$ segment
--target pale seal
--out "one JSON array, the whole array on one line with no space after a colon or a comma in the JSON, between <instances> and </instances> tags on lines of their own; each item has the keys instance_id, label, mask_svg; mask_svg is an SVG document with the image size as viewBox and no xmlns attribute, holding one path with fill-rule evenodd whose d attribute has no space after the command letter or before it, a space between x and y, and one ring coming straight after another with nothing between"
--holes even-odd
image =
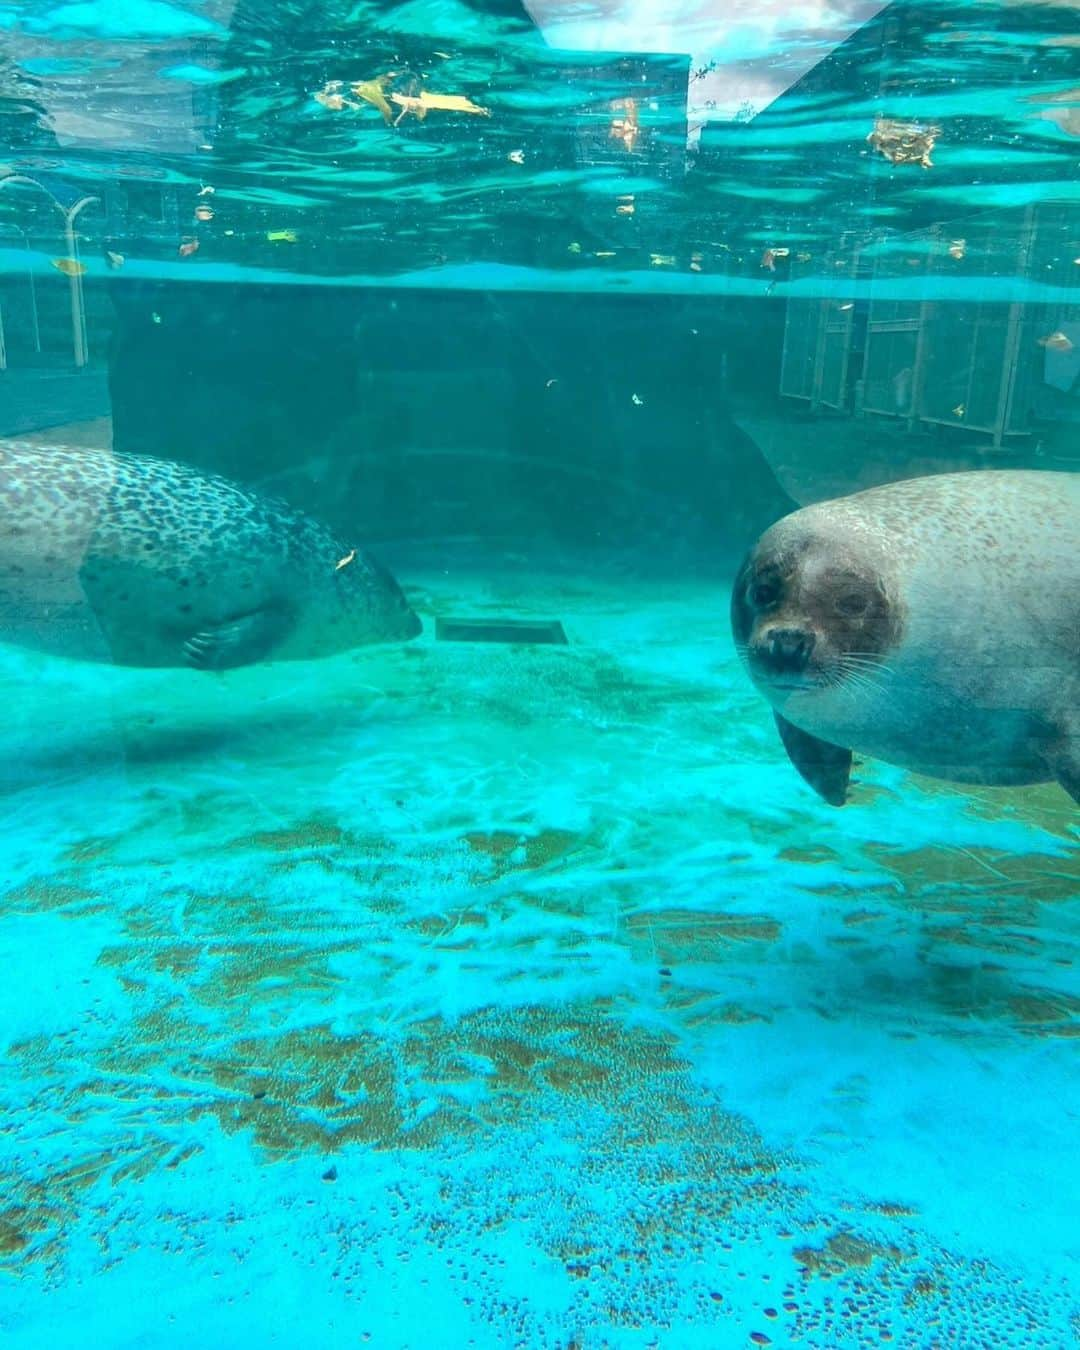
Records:
<instances>
[{"instance_id":1,"label":"pale seal","mask_svg":"<svg viewBox=\"0 0 1080 1350\"><path fill-rule=\"evenodd\" d=\"M229 481L171 462L102 450L0 441L0 638L73 657L140 666L183 666L219 670L265 660L307 659L337 653L362 644L414 637L422 627L393 577L370 556L301 511Z\"/></svg>"},{"instance_id":2,"label":"pale seal","mask_svg":"<svg viewBox=\"0 0 1080 1350\"><path fill-rule=\"evenodd\" d=\"M973 471L898 482L798 510L767 529L744 562L733 587L732 624L737 647L756 686L772 704L784 746L799 773L832 805L846 800L853 751L932 776L961 783L1012 785L1055 780L1080 802L1080 474L1044 471Z\"/></svg>"}]
</instances>

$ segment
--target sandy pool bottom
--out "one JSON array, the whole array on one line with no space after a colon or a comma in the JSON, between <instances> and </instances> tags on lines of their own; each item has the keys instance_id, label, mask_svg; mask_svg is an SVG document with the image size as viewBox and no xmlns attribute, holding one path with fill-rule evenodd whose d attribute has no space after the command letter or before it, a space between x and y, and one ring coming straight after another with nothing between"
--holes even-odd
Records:
<instances>
[{"instance_id":1,"label":"sandy pool bottom","mask_svg":"<svg viewBox=\"0 0 1080 1350\"><path fill-rule=\"evenodd\" d=\"M866 764L856 803L835 813L796 779L727 642L727 597L711 588L533 575L492 580L433 572L417 591L427 630L413 646L212 675L94 669L5 651L0 668L5 829L0 852L0 1037L0 1328L6 1345L201 1346L602 1347L1067 1346L1080 1334L1076 1234L1080 903L1075 813L1058 789L970 795ZM435 614L562 618L568 647L435 643Z\"/></svg>"}]
</instances>

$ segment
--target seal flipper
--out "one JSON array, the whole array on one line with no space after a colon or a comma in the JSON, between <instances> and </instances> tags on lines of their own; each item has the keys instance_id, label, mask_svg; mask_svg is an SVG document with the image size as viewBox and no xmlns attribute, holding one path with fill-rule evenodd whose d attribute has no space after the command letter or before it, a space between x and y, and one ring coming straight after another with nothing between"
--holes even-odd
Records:
<instances>
[{"instance_id":1,"label":"seal flipper","mask_svg":"<svg viewBox=\"0 0 1080 1350\"><path fill-rule=\"evenodd\" d=\"M800 776L828 803L835 806L844 806L846 799L852 762L852 752L820 739L798 728L779 714L773 712L784 748Z\"/></svg>"},{"instance_id":2,"label":"seal flipper","mask_svg":"<svg viewBox=\"0 0 1080 1350\"><path fill-rule=\"evenodd\" d=\"M183 653L186 664L198 670L222 670L257 662L265 658L286 633L290 624L287 616L280 610L260 609L200 629L183 643Z\"/></svg>"}]
</instances>

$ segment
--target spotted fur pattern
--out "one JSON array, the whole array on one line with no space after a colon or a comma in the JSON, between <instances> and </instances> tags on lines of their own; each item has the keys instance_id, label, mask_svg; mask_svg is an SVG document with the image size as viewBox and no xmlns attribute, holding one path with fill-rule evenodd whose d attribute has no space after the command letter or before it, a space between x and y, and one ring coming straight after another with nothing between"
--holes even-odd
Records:
<instances>
[{"instance_id":1,"label":"spotted fur pattern","mask_svg":"<svg viewBox=\"0 0 1080 1350\"><path fill-rule=\"evenodd\" d=\"M80 657L152 666L190 664L196 647L215 656L205 664L222 667L266 658L293 659L325 655L368 642L412 636L420 626L391 575L362 550L341 570L335 565L354 549L321 523L286 504L182 464L102 450L0 441L0 637Z\"/></svg>"}]
</instances>

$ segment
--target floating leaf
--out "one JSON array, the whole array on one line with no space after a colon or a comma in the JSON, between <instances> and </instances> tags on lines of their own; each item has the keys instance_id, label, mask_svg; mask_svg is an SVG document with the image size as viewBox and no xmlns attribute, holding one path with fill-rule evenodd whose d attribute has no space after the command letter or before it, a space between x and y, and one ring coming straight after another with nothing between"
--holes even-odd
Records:
<instances>
[{"instance_id":1,"label":"floating leaf","mask_svg":"<svg viewBox=\"0 0 1080 1350\"><path fill-rule=\"evenodd\" d=\"M396 76L391 72L371 80L352 83L351 88L352 93L358 98L370 104L378 109L388 125L393 122L393 111L387 100L385 91Z\"/></svg>"},{"instance_id":2,"label":"floating leaf","mask_svg":"<svg viewBox=\"0 0 1080 1350\"><path fill-rule=\"evenodd\" d=\"M474 115L491 116L490 110L477 105L465 96L433 93L426 90L421 90L417 95L408 95L395 92L390 95L390 100L402 109L396 121L400 121L407 113L412 112L419 120L423 120L430 109L462 112Z\"/></svg>"},{"instance_id":3,"label":"floating leaf","mask_svg":"<svg viewBox=\"0 0 1080 1350\"><path fill-rule=\"evenodd\" d=\"M893 164L917 163L926 168L932 167L930 154L942 129L938 126L878 117L872 130L865 139Z\"/></svg>"}]
</instances>

